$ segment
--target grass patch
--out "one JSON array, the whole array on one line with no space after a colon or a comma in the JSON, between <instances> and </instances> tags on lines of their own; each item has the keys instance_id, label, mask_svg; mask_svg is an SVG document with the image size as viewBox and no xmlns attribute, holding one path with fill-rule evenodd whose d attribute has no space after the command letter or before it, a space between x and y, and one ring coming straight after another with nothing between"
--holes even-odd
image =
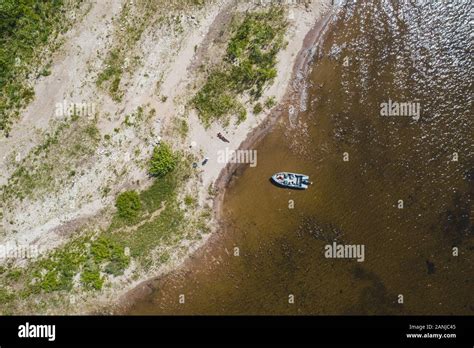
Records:
<instances>
[{"instance_id":1,"label":"grass patch","mask_svg":"<svg viewBox=\"0 0 474 348\"><path fill-rule=\"evenodd\" d=\"M211 73L206 83L196 95L192 101L199 114L199 117L206 127L209 127L212 122L233 115L238 115L239 119L245 119L246 113L244 106L238 101L237 101L235 92L232 88L227 72L215 70Z\"/></svg>"},{"instance_id":2,"label":"grass patch","mask_svg":"<svg viewBox=\"0 0 474 348\"><path fill-rule=\"evenodd\" d=\"M139 57L135 56L131 57L130 54L135 51L136 44L140 39L149 22L156 10L157 3L153 1L147 1L145 2L140 1L136 2L129 2L125 3L120 15L115 24L118 28L115 33L116 37L114 47L107 53L104 63L104 68L98 75L96 81L96 85L106 91L111 96L114 101L120 102L124 94L121 84L124 72L131 73L134 68L138 65ZM128 57L129 63L126 63Z\"/></svg>"},{"instance_id":3,"label":"grass patch","mask_svg":"<svg viewBox=\"0 0 474 348\"><path fill-rule=\"evenodd\" d=\"M100 290L102 287L104 282L104 278L105 277L101 276L99 268L94 264L92 263L88 263L84 268L81 273L81 282L87 290Z\"/></svg>"},{"instance_id":4,"label":"grass patch","mask_svg":"<svg viewBox=\"0 0 474 348\"><path fill-rule=\"evenodd\" d=\"M175 124L175 128L180 136L182 140L184 140L188 134L189 130L189 126L187 120L185 119L176 119Z\"/></svg>"},{"instance_id":5,"label":"grass patch","mask_svg":"<svg viewBox=\"0 0 474 348\"><path fill-rule=\"evenodd\" d=\"M170 242L172 239L180 236L180 230L182 229L184 221L184 214L179 208L175 201L167 201L166 207L157 218L142 225L132 234L124 236L125 243L130 246L131 254L134 257L145 259L150 253L150 252L159 245Z\"/></svg>"},{"instance_id":6,"label":"grass patch","mask_svg":"<svg viewBox=\"0 0 474 348\"><path fill-rule=\"evenodd\" d=\"M9 302L15 298L15 295L9 291L3 288L0 288L0 304L4 304L8 302Z\"/></svg>"},{"instance_id":7,"label":"grass patch","mask_svg":"<svg viewBox=\"0 0 474 348\"><path fill-rule=\"evenodd\" d=\"M184 202L186 206L193 206L197 203L197 199L194 197L190 195L186 195L184 198Z\"/></svg>"},{"instance_id":8,"label":"grass patch","mask_svg":"<svg viewBox=\"0 0 474 348\"><path fill-rule=\"evenodd\" d=\"M45 0L41 1L31 0L1 0L0 5L0 130L8 134L14 119L19 115L19 110L27 105L34 98L34 91L28 82L29 79L38 65L45 64L40 58L49 42L57 37L60 31L64 31L70 23L65 17L65 6L63 0ZM50 66L47 64L38 72L37 77L50 75Z\"/></svg>"},{"instance_id":9,"label":"grass patch","mask_svg":"<svg viewBox=\"0 0 474 348\"><path fill-rule=\"evenodd\" d=\"M59 291L70 291L73 286L73 280L78 274L81 283L86 290L100 290L106 278L100 274L113 264L115 268L114 275L122 274L125 268L129 266L130 258L124 254L124 247L117 242L109 238L103 236L96 239L90 234L89 235L77 238L71 241L59 249L52 252L46 257L33 262L29 265L28 272L23 272L17 280L22 280L23 286L21 292L26 296L33 294L44 293L49 293Z\"/></svg>"},{"instance_id":10,"label":"grass patch","mask_svg":"<svg viewBox=\"0 0 474 348\"><path fill-rule=\"evenodd\" d=\"M126 245L130 247L131 256L142 260L142 265L146 265L144 261L150 257L150 252L160 245L170 243L177 238L181 237L185 228L187 225L184 213L179 207L177 198L179 187L189 178L190 172L190 158L183 159L180 154L173 154L176 161L174 168L162 176L155 179L153 183L150 187L139 194L142 210L142 216L141 221L145 219L145 223L140 224L137 228L132 231L127 233L115 232L120 226L117 222L112 224L108 232L110 236L121 244ZM159 215L151 219L146 220L151 214L161 208L163 208ZM140 222L139 218L136 222Z\"/></svg>"},{"instance_id":11,"label":"grass patch","mask_svg":"<svg viewBox=\"0 0 474 348\"><path fill-rule=\"evenodd\" d=\"M16 281L17 280L21 277L22 273L22 270L20 269L12 269L14 270L10 270L6 275L6 278L10 280Z\"/></svg>"},{"instance_id":12,"label":"grass patch","mask_svg":"<svg viewBox=\"0 0 474 348\"><path fill-rule=\"evenodd\" d=\"M170 199L174 195L179 183L179 178L172 172L157 180L155 180L151 186L147 190L140 192L140 199L142 203L143 208L146 212L151 213L156 210L160 208L162 204Z\"/></svg>"},{"instance_id":13,"label":"grass patch","mask_svg":"<svg viewBox=\"0 0 474 348\"><path fill-rule=\"evenodd\" d=\"M105 63L106 68L98 75L96 82L97 86L107 90L112 97L116 101L121 101L123 94L119 89L123 71L122 67L124 59L118 48L111 50L106 58Z\"/></svg>"},{"instance_id":14,"label":"grass patch","mask_svg":"<svg viewBox=\"0 0 474 348\"><path fill-rule=\"evenodd\" d=\"M224 62L210 73L205 83L191 101L196 109L203 124L208 128L213 121L227 121L228 117L236 114L238 123L245 120L246 114L245 108L238 100L238 95L248 94L252 100L258 100L261 96L266 85L276 77L276 55L284 44L284 35L287 24L284 18L283 8L272 8L266 11L247 14L245 18L234 28L233 33L227 47Z\"/></svg>"}]
</instances>

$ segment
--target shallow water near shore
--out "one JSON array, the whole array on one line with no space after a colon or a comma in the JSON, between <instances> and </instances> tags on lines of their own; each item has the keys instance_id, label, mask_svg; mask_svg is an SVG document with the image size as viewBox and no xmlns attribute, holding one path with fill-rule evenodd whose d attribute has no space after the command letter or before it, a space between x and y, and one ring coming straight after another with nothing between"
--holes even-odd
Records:
<instances>
[{"instance_id":1,"label":"shallow water near shore","mask_svg":"<svg viewBox=\"0 0 474 348\"><path fill-rule=\"evenodd\" d=\"M223 230L179 270L152 282L153 291L132 306L128 314L474 314L474 234L472 211L474 168L472 132L472 65L468 2L448 3L371 1L344 6L317 51L308 81L310 86L301 106L295 103L296 115L287 113L273 129L257 146L258 164L255 168L247 167L230 181L223 204ZM306 191L285 190L270 184L269 177L278 170L309 174L314 184ZM325 258L325 245L334 243L364 245L365 260ZM389 102L419 105L419 120L415 112L406 116L381 116L381 108ZM458 248L458 256L453 255L453 247Z\"/></svg>"}]
</instances>

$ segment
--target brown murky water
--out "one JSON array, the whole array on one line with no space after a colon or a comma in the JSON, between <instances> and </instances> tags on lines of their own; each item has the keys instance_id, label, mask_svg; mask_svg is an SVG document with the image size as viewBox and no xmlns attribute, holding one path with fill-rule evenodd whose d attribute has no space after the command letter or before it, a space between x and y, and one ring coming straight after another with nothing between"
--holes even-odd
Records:
<instances>
[{"instance_id":1,"label":"brown murky water","mask_svg":"<svg viewBox=\"0 0 474 348\"><path fill-rule=\"evenodd\" d=\"M181 270L154 282L154 292L134 305L130 314L474 314L474 247L473 206L474 181L472 90L473 68L469 2L416 2L366 1L344 6L315 56L307 97L295 108L302 110L296 115L285 117L258 145L258 164L256 168L248 168L231 183L224 202L224 217L228 228ZM267 179L278 170L307 173L315 184L306 191L291 191L275 187ZM324 258L324 247L334 241L345 244L362 244L365 248L365 260ZM389 101L419 103L421 115L381 117L381 103ZM185 294L185 304L179 303L179 294ZM453 247L458 247L459 255L453 256ZM234 256L234 247L239 247L239 256ZM289 303L289 294L294 295L294 303ZM399 294L403 295L403 305L398 302ZM403 209L399 209L399 200L403 200Z\"/></svg>"}]
</instances>

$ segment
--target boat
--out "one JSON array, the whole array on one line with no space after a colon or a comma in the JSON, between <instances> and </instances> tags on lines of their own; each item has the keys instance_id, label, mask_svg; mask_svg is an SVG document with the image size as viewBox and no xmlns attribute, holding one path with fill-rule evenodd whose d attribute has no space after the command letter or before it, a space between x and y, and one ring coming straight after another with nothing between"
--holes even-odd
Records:
<instances>
[{"instance_id":1,"label":"boat","mask_svg":"<svg viewBox=\"0 0 474 348\"><path fill-rule=\"evenodd\" d=\"M299 189L307 189L311 183L309 180L309 176L306 175L287 172L281 172L275 174L271 177L272 181L279 186L288 188Z\"/></svg>"}]
</instances>

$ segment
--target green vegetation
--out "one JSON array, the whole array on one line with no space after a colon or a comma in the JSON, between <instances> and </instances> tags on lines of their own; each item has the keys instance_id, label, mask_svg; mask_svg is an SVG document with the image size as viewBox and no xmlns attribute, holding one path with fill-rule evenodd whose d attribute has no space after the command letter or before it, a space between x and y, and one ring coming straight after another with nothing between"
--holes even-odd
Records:
<instances>
[{"instance_id":1,"label":"green vegetation","mask_svg":"<svg viewBox=\"0 0 474 348\"><path fill-rule=\"evenodd\" d=\"M276 55L283 46L283 37L286 27L283 10L282 8L273 8L266 12L256 13L248 15L239 27L229 43L227 49L227 60L234 63L231 72L231 79L235 88L239 92L249 91L250 95L257 98L261 96L263 88L267 82L272 80L276 75Z\"/></svg>"},{"instance_id":2,"label":"green vegetation","mask_svg":"<svg viewBox=\"0 0 474 348\"><path fill-rule=\"evenodd\" d=\"M21 276L22 272L21 269L12 269L6 274L6 278L12 280L18 280Z\"/></svg>"},{"instance_id":3,"label":"green vegetation","mask_svg":"<svg viewBox=\"0 0 474 348\"><path fill-rule=\"evenodd\" d=\"M189 206L193 206L195 205L197 201L194 197L190 195L186 195L184 199L184 201L185 205Z\"/></svg>"},{"instance_id":4,"label":"green vegetation","mask_svg":"<svg viewBox=\"0 0 474 348\"><path fill-rule=\"evenodd\" d=\"M43 143L34 147L30 153L19 163L15 164L17 167L9 179L6 185L0 187L4 203L16 198L22 200L45 191L52 190L60 186L62 182L53 178L62 178L65 180L71 180L76 173L70 169L78 167L78 163L93 154L100 140L100 134L96 124L96 120L76 119L72 117L59 123L54 132L46 134ZM63 146L63 144L68 144L68 146Z\"/></svg>"},{"instance_id":5,"label":"green vegetation","mask_svg":"<svg viewBox=\"0 0 474 348\"><path fill-rule=\"evenodd\" d=\"M47 76L51 75L51 63L48 63L48 65L42 68L42 69L39 73L40 76Z\"/></svg>"},{"instance_id":6,"label":"green vegetation","mask_svg":"<svg viewBox=\"0 0 474 348\"><path fill-rule=\"evenodd\" d=\"M88 290L100 290L106 278L101 275L102 270L106 270L112 263L116 270L115 275L120 274L129 264L130 258L124 254L124 247L117 242L109 238L101 237L94 239L92 235L77 238L67 244L60 249L52 252L46 257L33 262L29 265L28 272L15 271L20 274L13 280L20 280L22 284L21 294L24 298L32 294L45 293L49 293L57 291L68 291L72 289L74 281L74 277L79 273L81 284Z\"/></svg>"},{"instance_id":7,"label":"green vegetation","mask_svg":"<svg viewBox=\"0 0 474 348\"><path fill-rule=\"evenodd\" d=\"M155 179L149 188L141 192L129 191L121 193L117 198L117 210L108 229L90 231L89 227L76 231L76 236L66 243L19 268L8 265L0 268L0 289L0 312L4 314L24 310L40 312L53 306L66 304L70 295L85 290L93 292L109 286L114 277L122 275L127 268L135 276L148 267L170 260L171 253L157 248L163 246L175 246L183 237L196 239L195 221L186 217L177 198L180 187L194 172L190 169L192 158L181 158L181 154L174 153L168 143L155 147L150 163L149 172ZM2 188L2 202L12 199L21 199L48 189L61 187L84 173L77 162L90 159L101 139L95 120L90 121L74 116L53 125L53 131L45 136L44 142L35 148L18 164L12 161L16 169L7 185ZM112 69L102 71L98 78L101 87L120 97L121 76L127 70L121 71L125 55L121 50L116 57L111 57ZM126 29L134 32L127 36L131 40L138 40L144 27L138 28L127 22ZM202 0L174 1L179 6L202 4ZM125 126L136 125L138 118L133 114L126 118ZM111 190L108 186L100 189L102 194L107 195ZM187 132L187 124L184 119L181 128L183 133ZM46 67L40 74L47 75L50 69ZM199 220L199 226L205 229L205 221ZM103 139L110 140L112 136L107 134ZM141 4L153 4L156 2L137 2ZM134 269L129 268L133 257ZM0 3L0 19L3 10ZM192 199L187 199L188 203L192 204Z\"/></svg>"},{"instance_id":8,"label":"green vegetation","mask_svg":"<svg viewBox=\"0 0 474 348\"><path fill-rule=\"evenodd\" d=\"M254 105L253 112L254 114L258 114L262 112L263 111L263 107L262 107L261 103L257 103Z\"/></svg>"},{"instance_id":9,"label":"green vegetation","mask_svg":"<svg viewBox=\"0 0 474 348\"><path fill-rule=\"evenodd\" d=\"M86 134L92 139L96 141L99 141L100 139L100 132L95 123L94 123L86 126L84 132L85 130L85 134Z\"/></svg>"},{"instance_id":10,"label":"green vegetation","mask_svg":"<svg viewBox=\"0 0 474 348\"><path fill-rule=\"evenodd\" d=\"M141 215L134 221L137 225L136 229L128 223L124 223L122 219L117 215L110 226L106 234L119 243L128 246L132 257L141 259L144 266L149 263L150 253L156 246L165 244L171 242L182 235L186 226L184 215L179 206L177 198L178 189L185 180L187 180L190 174L190 158L184 161L178 160L179 154L174 154L176 162L174 169L168 172L155 180L147 190L140 192L139 197L142 209L141 210ZM132 230L126 233L119 233L113 232L120 230L124 225L129 226ZM151 215L161 208L160 214L153 218L149 218Z\"/></svg>"},{"instance_id":11,"label":"green vegetation","mask_svg":"<svg viewBox=\"0 0 474 348\"><path fill-rule=\"evenodd\" d=\"M266 85L276 77L276 55L283 46L286 26L283 9L279 8L272 8L267 11L248 14L240 24L236 27L227 47L226 54L223 64L211 72L205 84L192 99L192 103L197 110L200 118L207 128L212 122L218 120L225 120L231 115L238 115L238 122L245 120L246 114L244 106L237 100L238 96L247 92L253 100L258 100L261 96Z\"/></svg>"},{"instance_id":12,"label":"green vegetation","mask_svg":"<svg viewBox=\"0 0 474 348\"><path fill-rule=\"evenodd\" d=\"M19 114L19 110L30 102L34 95L33 88L26 82L34 69L43 47L45 47L51 37L57 35L59 31L64 29L67 24L64 19L63 0L45 0L41 1L31 0L1 0L0 5L0 131L9 131L14 118ZM50 74L49 66L45 66L38 75L46 76Z\"/></svg>"},{"instance_id":13,"label":"green vegetation","mask_svg":"<svg viewBox=\"0 0 474 348\"><path fill-rule=\"evenodd\" d=\"M3 288L0 288L0 305L8 302L14 299L15 295L12 293Z\"/></svg>"},{"instance_id":14,"label":"green vegetation","mask_svg":"<svg viewBox=\"0 0 474 348\"><path fill-rule=\"evenodd\" d=\"M201 4L193 0L181 0L177 1L170 1L166 7L161 1L142 1L126 2L119 16L115 22L117 28L114 34L114 47L108 52L104 61L104 68L98 75L96 81L97 86L108 92L112 99L118 102L122 100L124 93L122 82L124 74L131 74L139 64L140 60L140 53L137 44L141 38L144 31L150 25L168 24L177 27L179 23L173 23L170 19L176 17L172 11L191 5L194 6ZM155 16L160 12L164 12L159 21L154 21ZM167 97L163 97L165 102Z\"/></svg>"},{"instance_id":15,"label":"green vegetation","mask_svg":"<svg viewBox=\"0 0 474 348\"><path fill-rule=\"evenodd\" d=\"M157 2L151 1L139 1L137 2L126 2L119 17L117 19L116 24L118 28L115 33L115 42L114 46L108 53L104 62L105 69L99 73L96 82L97 86L107 91L114 101L118 102L122 100L124 92L121 88L121 83L124 72L130 73L138 64L139 60L139 56L130 57L130 53L135 51L136 44L140 39L154 13L156 12ZM130 64L125 64L128 57Z\"/></svg>"},{"instance_id":16,"label":"green vegetation","mask_svg":"<svg viewBox=\"0 0 474 348\"><path fill-rule=\"evenodd\" d=\"M176 119L175 129L177 130L182 140L183 138L183 141L186 137L189 131L189 126L187 121L185 120L187 119Z\"/></svg>"},{"instance_id":17,"label":"green vegetation","mask_svg":"<svg viewBox=\"0 0 474 348\"><path fill-rule=\"evenodd\" d=\"M270 109L276 105L276 102L275 97L271 96L272 97L268 97L265 102L265 108Z\"/></svg>"},{"instance_id":18,"label":"green vegetation","mask_svg":"<svg viewBox=\"0 0 474 348\"><path fill-rule=\"evenodd\" d=\"M84 268L81 274L81 282L85 287L86 289L91 290L100 290L102 287L104 282L104 278L100 275L100 270L94 265L87 264Z\"/></svg>"},{"instance_id":19,"label":"green vegetation","mask_svg":"<svg viewBox=\"0 0 474 348\"><path fill-rule=\"evenodd\" d=\"M119 91L119 87L123 70L122 71L123 59L119 49L112 49L109 53L105 61L106 68L99 74L96 82L97 86L102 87L107 90L115 101L120 101L123 95L122 91Z\"/></svg>"},{"instance_id":20,"label":"green vegetation","mask_svg":"<svg viewBox=\"0 0 474 348\"><path fill-rule=\"evenodd\" d=\"M138 193L123 193L126 211L131 210L138 214L132 224L124 220L118 209L108 229L82 235L37 260L30 262L25 269L8 267L0 270L0 283L16 288L18 295L14 296L6 289L0 289L0 302L2 306L1 312L5 314L16 309L20 300L23 306L26 300L32 306L37 306L35 299L42 298L48 301L46 296L67 296L75 291L76 285L87 291L98 291L115 277L122 275L129 266L132 258L139 270L145 270L153 265L166 262L171 258L169 252L164 251L157 254L155 250L159 246L174 245L184 238L199 238L198 231L208 232L207 224L210 218L210 211L200 215L197 220L186 218L178 200L179 189L192 173L191 168L192 157L182 159L180 154L172 154L176 161L173 169L154 181L148 189ZM196 199L188 195L185 199L185 204L195 204ZM136 210L137 205L142 208Z\"/></svg>"},{"instance_id":21,"label":"green vegetation","mask_svg":"<svg viewBox=\"0 0 474 348\"><path fill-rule=\"evenodd\" d=\"M169 173L163 177L162 176L159 180L155 180L152 185L147 190L140 192L140 199L142 203L143 208L146 212L150 213L160 208L162 204L170 199L175 193L178 187L179 180L183 180L177 176L179 170L175 169L174 171Z\"/></svg>"},{"instance_id":22,"label":"green vegetation","mask_svg":"<svg viewBox=\"0 0 474 348\"><path fill-rule=\"evenodd\" d=\"M153 176L158 177L162 177L171 171L176 167L177 160L177 156L173 153L171 148L167 143L162 143L154 148L151 160L150 161L149 173Z\"/></svg>"},{"instance_id":23,"label":"green vegetation","mask_svg":"<svg viewBox=\"0 0 474 348\"><path fill-rule=\"evenodd\" d=\"M215 197L217 195L217 191L213 184L211 184L213 183L209 184L208 189L208 195L211 197Z\"/></svg>"},{"instance_id":24,"label":"green vegetation","mask_svg":"<svg viewBox=\"0 0 474 348\"><path fill-rule=\"evenodd\" d=\"M246 113L245 109L241 103L236 100L235 92L230 87L229 75L222 71L215 71L210 74L206 83L193 99L194 106L198 110L201 121L203 121L205 126L209 127L212 121L220 119L231 114L239 116L239 119L245 119Z\"/></svg>"},{"instance_id":25,"label":"green vegetation","mask_svg":"<svg viewBox=\"0 0 474 348\"><path fill-rule=\"evenodd\" d=\"M131 255L138 258L146 259L154 248L159 245L163 245L172 241L173 238L179 237L184 226L184 217L183 213L179 208L173 196L168 198L173 198L166 201L165 209L160 213L158 218L148 221L137 229L133 234L127 236L127 243L130 247Z\"/></svg>"},{"instance_id":26,"label":"green vegetation","mask_svg":"<svg viewBox=\"0 0 474 348\"><path fill-rule=\"evenodd\" d=\"M137 217L139 213L141 208L141 204L139 196L137 192L133 191L127 191L122 193L118 196L116 201L116 205L118 216L124 219L128 220Z\"/></svg>"}]
</instances>

